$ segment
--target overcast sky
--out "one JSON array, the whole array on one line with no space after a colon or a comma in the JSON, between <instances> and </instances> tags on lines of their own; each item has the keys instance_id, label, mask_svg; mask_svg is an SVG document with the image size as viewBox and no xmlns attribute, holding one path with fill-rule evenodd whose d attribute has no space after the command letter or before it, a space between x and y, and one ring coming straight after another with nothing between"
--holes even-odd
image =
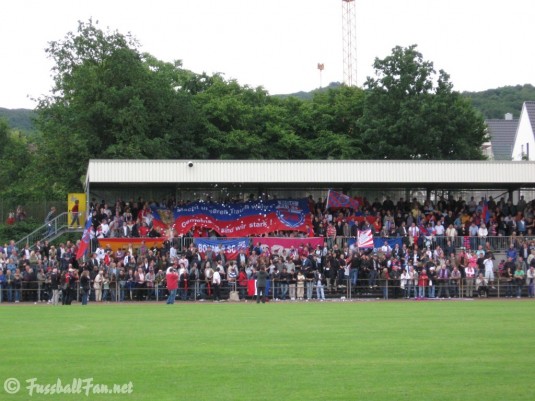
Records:
<instances>
[{"instance_id":1,"label":"overcast sky","mask_svg":"<svg viewBox=\"0 0 535 401\"><path fill-rule=\"evenodd\" d=\"M63 39L67 32L76 30L78 21L98 20L102 29L110 28L124 34L131 32L141 43L141 49L165 61L182 60L184 67L198 73L222 72L227 79L237 79L241 85L262 86L272 94L308 91L321 86L317 62L324 63L322 82L324 86L330 82L343 80L342 36L342 0L162 0L140 1L96 0L88 1L64 0L17 0L2 3L2 20L0 24L0 108L35 108L35 103L30 98L47 94L53 85L50 76L51 63L44 51L50 41ZM373 75L372 63L375 57L383 58L389 55L393 47L416 44L426 60L432 61L436 68L448 72L456 90L478 91L508 85L535 84L535 49L534 42L535 0L447 0L355 0L357 9L357 82L360 86L368 76Z\"/></svg>"}]
</instances>

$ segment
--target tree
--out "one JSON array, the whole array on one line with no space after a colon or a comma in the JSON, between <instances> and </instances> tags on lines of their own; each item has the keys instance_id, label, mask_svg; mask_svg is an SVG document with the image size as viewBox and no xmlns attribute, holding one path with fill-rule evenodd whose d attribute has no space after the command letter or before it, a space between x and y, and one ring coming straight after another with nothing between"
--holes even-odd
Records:
<instances>
[{"instance_id":1,"label":"tree","mask_svg":"<svg viewBox=\"0 0 535 401\"><path fill-rule=\"evenodd\" d=\"M91 20L87 23L80 22L76 33L69 32L63 40L50 42L47 53L54 61L54 86L50 95L39 99L37 125L43 133L43 143L39 150L39 168L48 178L45 188L56 188L63 193L80 188L89 158L171 158L196 156L190 150L195 140L197 118L191 95L186 87L193 74L182 69L180 62L164 63L147 54L140 53L136 39L116 32L104 32Z\"/></svg>"},{"instance_id":2,"label":"tree","mask_svg":"<svg viewBox=\"0 0 535 401\"><path fill-rule=\"evenodd\" d=\"M366 96L364 111L359 126L362 131L362 142L365 146L364 156L371 159L484 159L480 146L487 140L484 121L467 100L458 93L453 91L448 75L441 69L437 75L432 62L426 61L416 49L416 44L407 48L395 47L391 55L382 60L376 59L374 63L376 78L368 78L365 84Z\"/></svg>"},{"instance_id":3,"label":"tree","mask_svg":"<svg viewBox=\"0 0 535 401\"><path fill-rule=\"evenodd\" d=\"M475 108L479 110L486 119L504 119L505 113L511 113L515 118L519 118L524 101L535 101L535 87L529 83L524 85L507 86L480 92L463 92L463 96L470 98Z\"/></svg>"},{"instance_id":4,"label":"tree","mask_svg":"<svg viewBox=\"0 0 535 401\"><path fill-rule=\"evenodd\" d=\"M32 186L27 184L26 179L31 160L31 153L25 136L19 131L10 129L6 119L0 118L0 194L3 199L7 199L14 203L21 202L36 194L32 190Z\"/></svg>"},{"instance_id":5,"label":"tree","mask_svg":"<svg viewBox=\"0 0 535 401\"><path fill-rule=\"evenodd\" d=\"M312 123L311 130L312 139L310 143L310 159L363 159L361 136L358 122L361 117L365 98L364 91L354 87L341 86L325 91L315 93L311 102L312 109L311 114Z\"/></svg>"}]
</instances>

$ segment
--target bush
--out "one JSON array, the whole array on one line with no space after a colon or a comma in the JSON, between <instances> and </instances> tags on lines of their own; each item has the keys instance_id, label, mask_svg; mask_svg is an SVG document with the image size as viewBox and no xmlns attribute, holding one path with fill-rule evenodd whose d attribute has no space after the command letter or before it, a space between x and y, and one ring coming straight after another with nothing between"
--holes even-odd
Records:
<instances>
[{"instance_id":1,"label":"bush","mask_svg":"<svg viewBox=\"0 0 535 401\"><path fill-rule=\"evenodd\" d=\"M3 244L12 240L18 241L25 236L42 226L43 223L32 219L28 219L23 221L15 223L11 225L5 224L0 224L0 243Z\"/></svg>"}]
</instances>

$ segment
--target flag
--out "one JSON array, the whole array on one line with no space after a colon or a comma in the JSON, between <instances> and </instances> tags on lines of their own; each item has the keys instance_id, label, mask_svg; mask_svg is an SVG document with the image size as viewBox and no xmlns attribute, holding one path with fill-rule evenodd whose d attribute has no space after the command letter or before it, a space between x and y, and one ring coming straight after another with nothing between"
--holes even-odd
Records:
<instances>
[{"instance_id":1,"label":"flag","mask_svg":"<svg viewBox=\"0 0 535 401\"><path fill-rule=\"evenodd\" d=\"M331 208L350 208L354 210L358 210L359 206L360 206L359 201L344 194L335 191L329 190L326 205L326 209Z\"/></svg>"},{"instance_id":2,"label":"flag","mask_svg":"<svg viewBox=\"0 0 535 401\"><path fill-rule=\"evenodd\" d=\"M357 247L360 248L373 248L374 246L374 242L372 232L369 228L368 230L359 230L358 232L358 236Z\"/></svg>"},{"instance_id":3,"label":"flag","mask_svg":"<svg viewBox=\"0 0 535 401\"><path fill-rule=\"evenodd\" d=\"M257 295L256 280L254 279L248 279L247 289L248 291L248 296L252 296L250 297Z\"/></svg>"},{"instance_id":4,"label":"flag","mask_svg":"<svg viewBox=\"0 0 535 401\"><path fill-rule=\"evenodd\" d=\"M491 215L491 213L488 207L488 203L486 198L485 198L482 209L481 217L486 224L489 222Z\"/></svg>"},{"instance_id":5,"label":"flag","mask_svg":"<svg viewBox=\"0 0 535 401\"><path fill-rule=\"evenodd\" d=\"M92 216L90 213L87 219L84 230L82 236L80 245L77 251L76 258L76 259L80 259L85 253L89 246L89 245L91 238L92 220Z\"/></svg>"},{"instance_id":6,"label":"flag","mask_svg":"<svg viewBox=\"0 0 535 401\"><path fill-rule=\"evenodd\" d=\"M421 235L428 236L430 235L430 231L426 228L424 224L420 224L418 227L419 231Z\"/></svg>"}]
</instances>

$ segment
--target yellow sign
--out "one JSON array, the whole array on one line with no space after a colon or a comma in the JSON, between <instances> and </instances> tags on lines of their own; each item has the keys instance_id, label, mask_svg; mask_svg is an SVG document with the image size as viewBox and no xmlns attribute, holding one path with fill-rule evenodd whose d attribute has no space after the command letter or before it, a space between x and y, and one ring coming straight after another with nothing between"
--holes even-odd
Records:
<instances>
[{"instance_id":1,"label":"yellow sign","mask_svg":"<svg viewBox=\"0 0 535 401\"><path fill-rule=\"evenodd\" d=\"M69 193L68 196L68 224L69 228L84 228L87 212L86 193Z\"/></svg>"}]
</instances>

